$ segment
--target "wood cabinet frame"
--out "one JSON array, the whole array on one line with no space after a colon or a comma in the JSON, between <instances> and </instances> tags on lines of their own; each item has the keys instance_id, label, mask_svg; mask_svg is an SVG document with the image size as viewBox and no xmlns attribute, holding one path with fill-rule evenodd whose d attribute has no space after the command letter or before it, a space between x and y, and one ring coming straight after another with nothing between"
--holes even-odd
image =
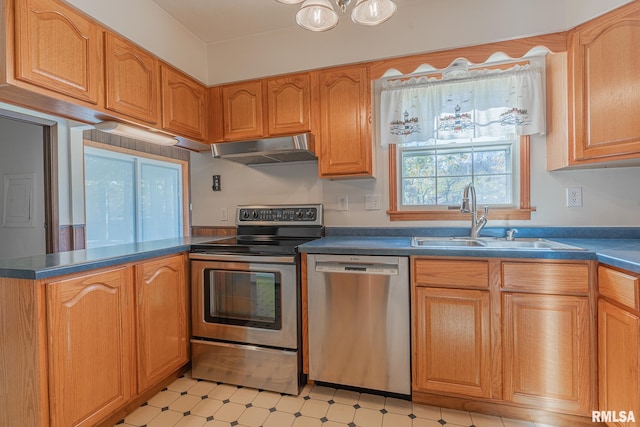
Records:
<instances>
[{"instance_id":1,"label":"wood cabinet frame","mask_svg":"<svg viewBox=\"0 0 640 427\"><path fill-rule=\"evenodd\" d=\"M105 49L105 107L110 110L136 118L153 125L159 123L159 114L161 110L160 99L160 70L157 58L128 41L107 32L104 43Z\"/></svg>"},{"instance_id":2,"label":"wood cabinet frame","mask_svg":"<svg viewBox=\"0 0 640 427\"><path fill-rule=\"evenodd\" d=\"M317 139L318 153L318 173L320 178L360 178L373 176L373 143L371 139L371 83L367 64L327 69L318 72L318 83L319 87L317 107L319 128Z\"/></svg>"},{"instance_id":3,"label":"wood cabinet frame","mask_svg":"<svg viewBox=\"0 0 640 427\"><path fill-rule=\"evenodd\" d=\"M102 27L63 3L53 0L21 0L15 2L15 78L92 104L97 104L102 100L103 62L102 48L103 38Z\"/></svg>"},{"instance_id":4,"label":"wood cabinet frame","mask_svg":"<svg viewBox=\"0 0 640 427\"><path fill-rule=\"evenodd\" d=\"M598 283L600 293L598 303L598 379L599 389L598 393L599 407L600 411L634 412L635 422L624 423L614 421L606 425L618 427L628 426L633 427L640 426L640 420L637 415L640 410L640 274L601 264L598 269Z\"/></svg>"},{"instance_id":5,"label":"wood cabinet frame","mask_svg":"<svg viewBox=\"0 0 640 427\"><path fill-rule=\"evenodd\" d=\"M428 287L427 295L451 297L460 289L466 289L478 298L477 292L489 292L489 338L491 363L485 368L490 375L489 391L474 387L468 388L416 381L416 370L421 364L413 362L414 383L412 397L414 402L465 410L473 410L514 418L534 420L551 424L585 426L591 425L591 410L597 409L596 354L596 322L595 261L536 259L521 259L438 257L412 256L412 299L418 287ZM561 390L572 389L566 396L545 395L548 391L544 387L536 389L539 395L526 393L530 383L522 383L531 372L526 370L545 365L545 353L538 359L535 351L528 352L527 336L534 337L546 333L545 329L534 330L539 324L529 322L531 330L518 331L521 309L529 308L543 318L554 317L553 307L562 307L563 325L563 334L578 334L571 346L578 360L573 360L568 356L571 382ZM419 313L413 300L413 358L420 350L416 337ZM532 366L523 366L517 352L532 358ZM486 271L480 267L482 262L487 263ZM538 308L552 310L538 312Z\"/></svg>"},{"instance_id":6,"label":"wood cabinet frame","mask_svg":"<svg viewBox=\"0 0 640 427\"><path fill-rule=\"evenodd\" d=\"M175 254L162 257L45 279L26 279L0 278L0 338L4 343L11 342L11 347L0 346L0 410L0 425L13 426L18 419L22 425L45 427L59 425L88 425L111 426L156 393L183 372L188 360L177 361L152 379L156 382L143 390L136 382L136 341L134 281L134 266L149 263L186 263L186 254ZM118 331L108 332L121 336L122 353L118 360L108 360L104 363L121 370L122 375L107 381L117 381L123 395L108 402L92 414L87 414L81 419L69 419L75 409L69 412L69 406L62 407L59 397L79 390L61 389L66 382L78 382L74 375L66 375L69 365L64 357L69 339L66 328L60 329L74 305L95 293L102 293L120 306L122 317ZM101 374L100 358L108 357L108 351L94 352L96 363L85 367L91 374L79 379L89 390L92 383L89 378ZM77 331L91 334L91 327L84 328L93 321L100 321L100 316L87 320L86 325L80 320L77 324ZM188 319L185 324L181 345L187 346ZM180 303L186 311L188 295L186 291ZM103 315L113 318L118 309L112 312L103 310ZM71 342L72 346L86 346L81 342ZM78 397L86 399L93 397L86 393ZM188 273L184 270L185 287ZM110 344L101 342L96 345L104 346ZM90 349L97 343L85 345ZM93 311L86 316L95 316Z\"/></svg>"}]
</instances>

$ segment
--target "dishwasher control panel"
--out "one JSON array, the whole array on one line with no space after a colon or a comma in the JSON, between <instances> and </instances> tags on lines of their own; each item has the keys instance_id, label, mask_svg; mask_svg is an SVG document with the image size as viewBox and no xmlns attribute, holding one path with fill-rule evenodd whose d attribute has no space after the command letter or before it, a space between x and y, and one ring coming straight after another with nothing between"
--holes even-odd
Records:
<instances>
[{"instance_id":1,"label":"dishwasher control panel","mask_svg":"<svg viewBox=\"0 0 640 427\"><path fill-rule=\"evenodd\" d=\"M390 264L362 264L348 263L334 262L328 261L330 262L316 262L315 271L319 272L334 273L349 273L356 274L360 273L365 274L396 275L398 274L398 266Z\"/></svg>"}]
</instances>

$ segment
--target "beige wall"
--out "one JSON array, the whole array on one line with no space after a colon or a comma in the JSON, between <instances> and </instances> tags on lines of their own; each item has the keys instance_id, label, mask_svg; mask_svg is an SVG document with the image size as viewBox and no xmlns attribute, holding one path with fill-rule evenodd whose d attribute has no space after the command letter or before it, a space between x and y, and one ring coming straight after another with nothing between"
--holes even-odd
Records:
<instances>
[{"instance_id":1,"label":"beige wall","mask_svg":"<svg viewBox=\"0 0 640 427\"><path fill-rule=\"evenodd\" d=\"M71 4L80 9L106 26L128 38L165 61L175 66L203 83L208 83L206 49L206 45L151 0L66 0Z\"/></svg>"},{"instance_id":2,"label":"beige wall","mask_svg":"<svg viewBox=\"0 0 640 427\"><path fill-rule=\"evenodd\" d=\"M360 227L417 227L440 226L467 226L470 222L417 221L391 222L385 212L388 206L388 152L376 146L377 162L377 178L336 181L317 179L317 165L311 163L268 165L249 167L214 158L207 154L192 154L191 160L193 213L192 224L198 226L233 226L233 213L237 204L266 203L324 203L326 224L333 227L347 226ZM640 193L636 190L640 180L640 167L579 170L546 172L546 149L544 137L533 137L531 144L531 204L537 208L530 221L489 221L489 226L640 226ZM583 208L566 208L566 187L583 187ZM382 209L378 211L368 211L364 209L364 199L366 194L380 194ZM211 177L214 173L222 176L222 192L211 191ZM349 211L337 211L337 199L344 195L348 195ZM220 220L220 211L223 207L229 210L229 221Z\"/></svg>"},{"instance_id":3,"label":"beige wall","mask_svg":"<svg viewBox=\"0 0 640 427\"><path fill-rule=\"evenodd\" d=\"M565 30L630 1L626 0L483 0L480 8L477 0L409 0L402 3L393 19L377 27L365 27L352 24L347 16L334 30L324 33L313 33L297 28L292 17L291 27L220 43L206 45L151 0L114 0L106 1L84 0L67 0L72 4L106 25L199 80L210 85L316 68L477 44ZM283 13L290 13L291 8L282 7ZM250 0L242 0L250 9Z\"/></svg>"}]
</instances>

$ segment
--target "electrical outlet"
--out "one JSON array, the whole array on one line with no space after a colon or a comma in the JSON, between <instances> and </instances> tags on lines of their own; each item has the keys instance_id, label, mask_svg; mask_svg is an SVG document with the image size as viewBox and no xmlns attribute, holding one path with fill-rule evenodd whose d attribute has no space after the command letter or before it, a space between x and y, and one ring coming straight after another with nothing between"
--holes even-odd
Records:
<instances>
[{"instance_id":1,"label":"electrical outlet","mask_svg":"<svg viewBox=\"0 0 640 427\"><path fill-rule=\"evenodd\" d=\"M365 210L380 210L380 196L377 194L372 194L368 195L365 195Z\"/></svg>"},{"instance_id":2,"label":"electrical outlet","mask_svg":"<svg viewBox=\"0 0 640 427\"><path fill-rule=\"evenodd\" d=\"M566 203L567 207L582 207L582 187L567 187L567 199Z\"/></svg>"},{"instance_id":3,"label":"electrical outlet","mask_svg":"<svg viewBox=\"0 0 640 427\"><path fill-rule=\"evenodd\" d=\"M337 209L343 211L347 211L348 209L348 196L346 195L342 196L341 195L338 199L338 205Z\"/></svg>"},{"instance_id":4,"label":"electrical outlet","mask_svg":"<svg viewBox=\"0 0 640 427\"><path fill-rule=\"evenodd\" d=\"M223 221L228 221L228 211L226 207L222 207L221 209L220 207L220 220Z\"/></svg>"}]
</instances>

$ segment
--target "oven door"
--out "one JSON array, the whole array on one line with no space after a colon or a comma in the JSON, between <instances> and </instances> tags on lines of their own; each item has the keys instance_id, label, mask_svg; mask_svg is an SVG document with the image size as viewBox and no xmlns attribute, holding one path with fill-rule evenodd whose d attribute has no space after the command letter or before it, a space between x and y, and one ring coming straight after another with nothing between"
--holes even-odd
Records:
<instances>
[{"instance_id":1,"label":"oven door","mask_svg":"<svg viewBox=\"0 0 640 427\"><path fill-rule=\"evenodd\" d=\"M191 260L192 278L192 335L196 338L289 349L298 349L298 308L299 302L295 258L291 257L290 263L269 263L269 257L238 257L243 261L236 261L225 255L225 259Z\"/></svg>"}]
</instances>

